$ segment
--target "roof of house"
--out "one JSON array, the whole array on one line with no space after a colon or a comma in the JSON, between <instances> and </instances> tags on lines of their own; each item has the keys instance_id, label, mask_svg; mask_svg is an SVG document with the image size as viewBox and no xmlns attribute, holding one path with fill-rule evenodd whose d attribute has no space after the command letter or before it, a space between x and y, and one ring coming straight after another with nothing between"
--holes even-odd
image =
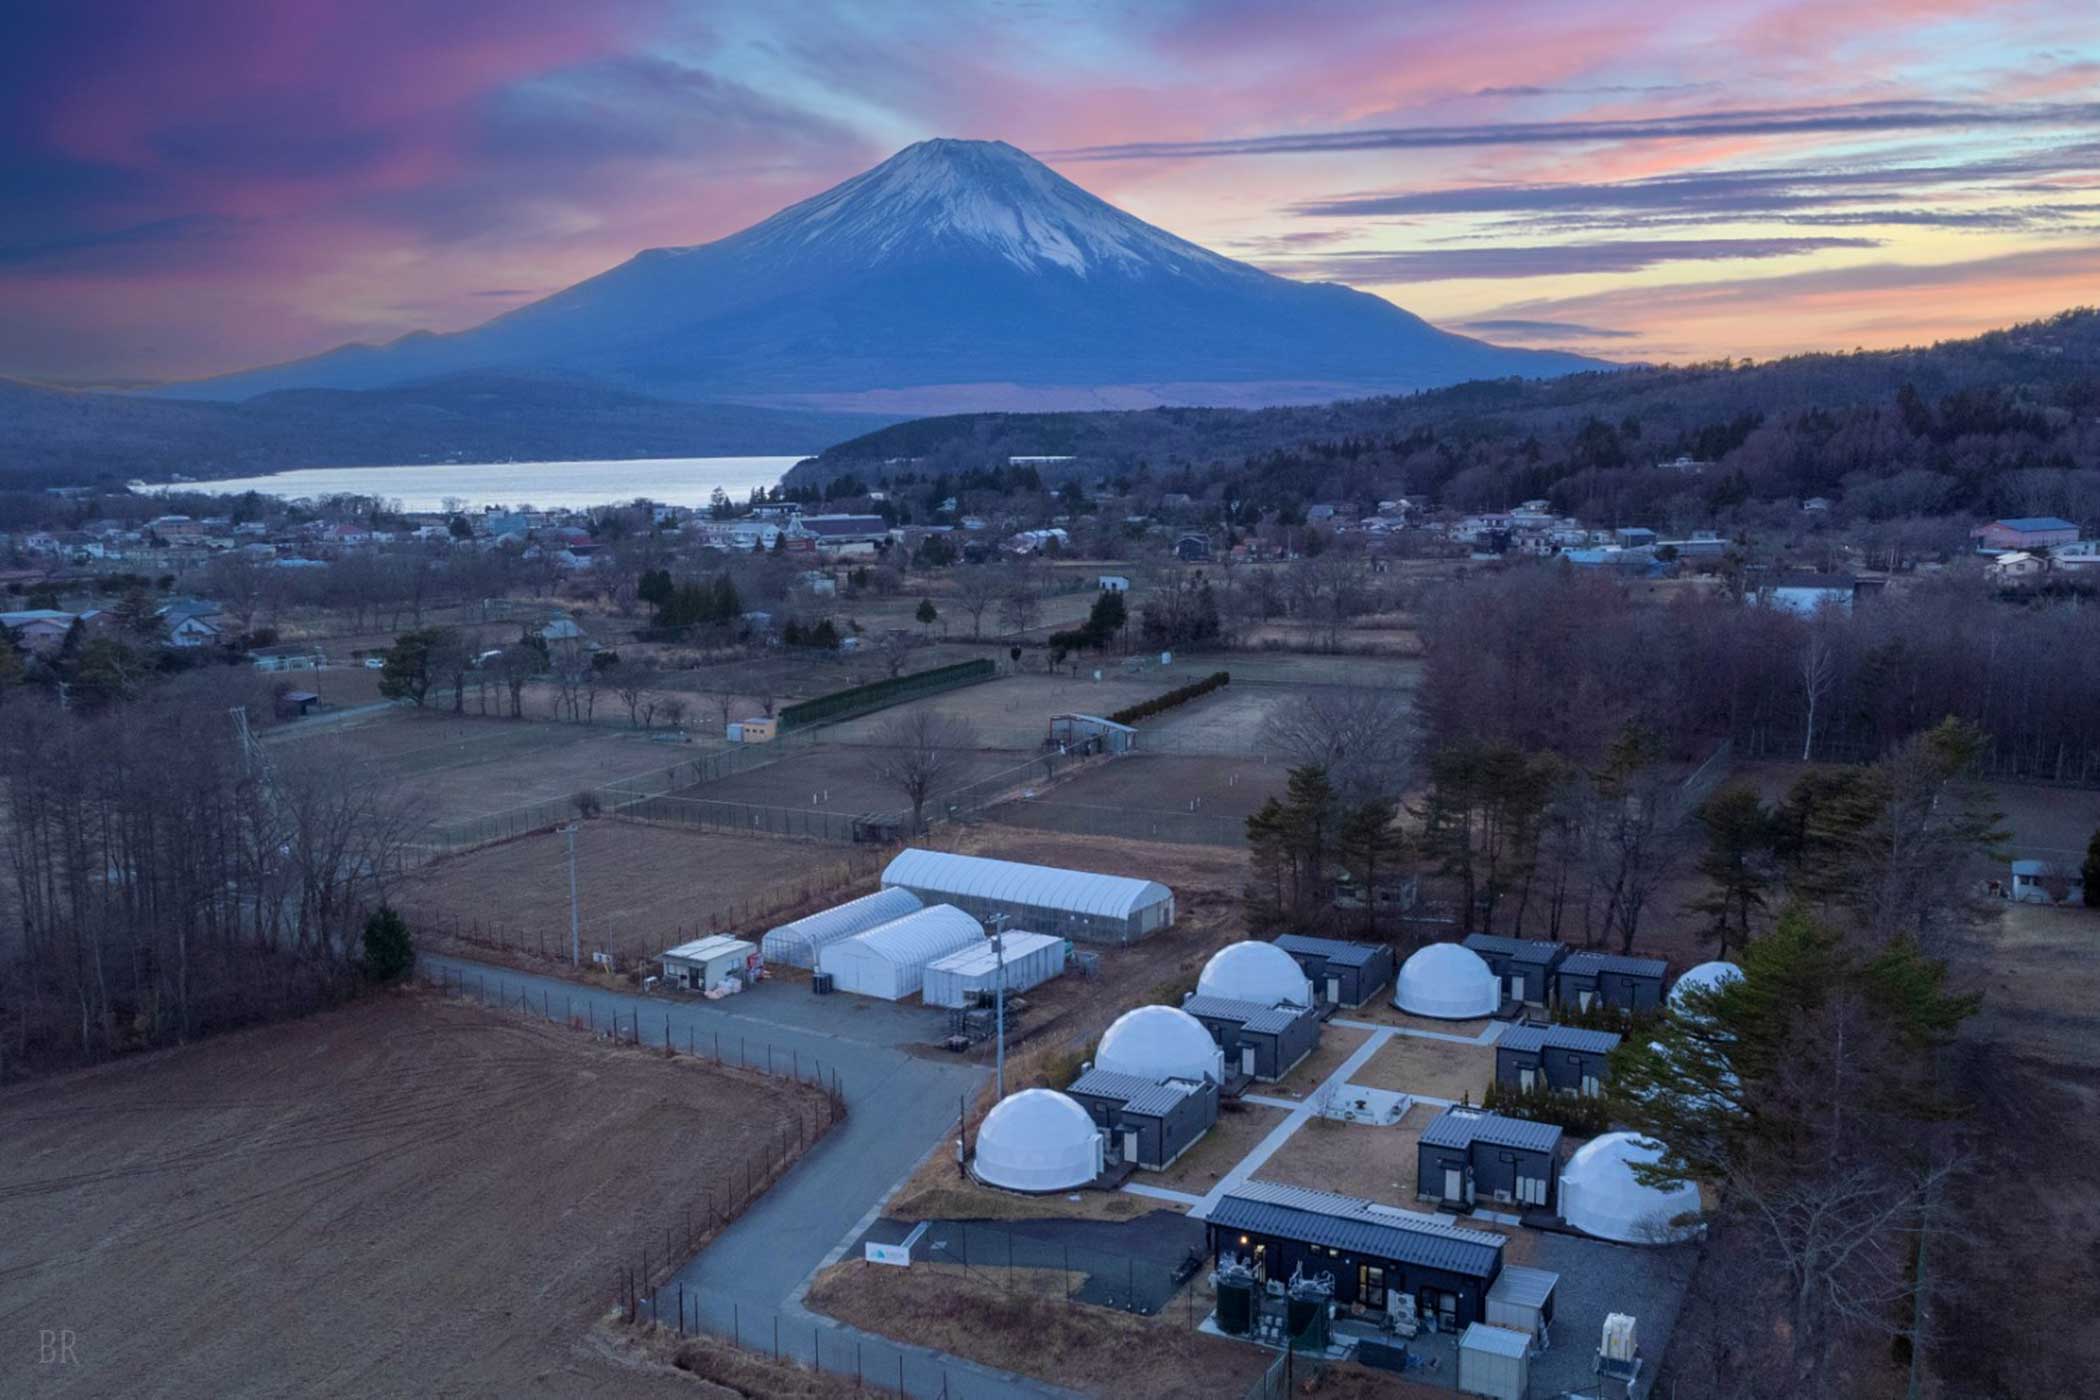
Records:
<instances>
[{"instance_id":1,"label":"roof of house","mask_svg":"<svg viewBox=\"0 0 2100 1400\"><path fill-rule=\"evenodd\" d=\"M669 948L659 955L660 959L676 959L684 961L705 961L731 954L747 954L756 950L756 944L724 934L708 936Z\"/></svg>"},{"instance_id":2,"label":"roof of house","mask_svg":"<svg viewBox=\"0 0 2100 1400\"><path fill-rule=\"evenodd\" d=\"M2032 532L2077 529L2076 523L2052 516L2005 518L1991 522L1996 526L2021 532Z\"/></svg>"},{"instance_id":3,"label":"roof of house","mask_svg":"<svg viewBox=\"0 0 2100 1400\"><path fill-rule=\"evenodd\" d=\"M1245 1031L1260 1034L1278 1034L1287 1030L1302 1017L1313 1014L1309 1008L1290 1005L1264 1006L1256 1003L1215 996L1196 995L1185 998L1181 1009L1200 1020L1221 1020L1239 1023Z\"/></svg>"},{"instance_id":4,"label":"roof of house","mask_svg":"<svg viewBox=\"0 0 2100 1400\"><path fill-rule=\"evenodd\" d=\"M1488 1293L1489 1302L1499 1301L1522 1307L1541 1308L1557 1287L1559 1275L1552 1271L1509 1263L1499 1275Z\"/></svg>"},{"instance_id":5,"label":"roof of house","mask_svg":"<svg viewBox=\"0 0 2100 1400\"><path fill-rule=\"evenodd\" d=\"M1668 965L1663 959L1634 957L1591 951L1570 954L1562 964L1560 970L1563 975L1592 975L1605 972L1660 979L1666 975Z\"/></svg>"},{"instance_id":6,"label":"roof of house","mask_svg":"<svg viewBox=\"0 0 2100 1400\"><path fill-rule=\"evenodd\" d=\"M1483 1278L1498 1271L1503 1236L1446 1224L1440 1217L1313 1189L1248 1180L1214 1204L1207 1218L1210 1225L1229 1230L1244 1230L1342 1249L1360 1256L1389 1259Z\"/></svg>"},{"instance_id":7,"label":"roof of house","mask_svg":"<svg viewBox=\"0 0 2100 1400\"><path fill-rule=\"evenodd\" d=\"M875 533L887 533L889 525L880 515L842 516L805 516L799 518L800 528L809 533L820 536L839 536Z\"/></svg>"},{"instance_id":8,"label":"roof of house","mask_svg":"<svg viewBox=\"0 0 2100 1400\"><path fill-rule=\"evenodd\" d=\"M1460 1351L1471 1351L1512 1358L1523 1358L1530 1350L1531 1338L1525 1333L1490 1323L1477 1322L1470 1324L1459 1340Z\"/></svg>"},{"instance_id":9,"label":"roof of house","mask_svg":"<svg viewBox=\"0 0 2100 1400\"><path fill-rule=\"evenodd\" d=\"M1198 1087L1188 1081L1172 1079L1157 1081L1134 1075L1092 1068L1068 1087L1068 1094L1119 1100L1125 1112L1150 1117L1165 1117L1196 1091Z\"/></svg>"},{"instance_id":10,"label":"roof of house","mask_svg":"<svg viewBox=\"0 0 2100 1400\"><path fill-rule=\"evenodd\" d=\"M1341 940L1294 934L1283 934L1273 940L1277 946L1288 952L1318 955L1333 965L1362 967L1386 951L1382 946Z\"/></svg>"},{"instance_id":11,"label":"roof of house","mask_svg":"<svg viewBox=\"0 0 2100 1400\"><path fill-rule=\"evenodd\" d=\"M1591 1053L1607 1053L1616 1048L1621 1040L1619 1034L1578 1027L1561 1025L1539 1026L1526 1024L1509 1027L1496 1042L1497 1048L1523 1052L1535 1052L1548 1047Z\"/></svg>"},{"instance_id":12,"label":"roof of house","mask_svg":"<svg viewBox=\"0 0 2100 1400\"><path fill-rule=\"evenodd\" d=\"M1420 1145L1463 1149L1478 1141L1521 1150L1551 1152L1557 1149L1563 1132L1560 1126L1503 1116L1497 1113L1451 1106L1425 1127L1419 1138Z\"/></svg>"},{"instance_id":13,"label":"roof of house","mask_svg":"<svg viewBox=\"0 0 2100 1400\"><path fill-rule=\"evenodd\" d=\"M1530 940L1489 934L1475 933L1467 936L1463 941L1463 946L1479 954L1507 957L1516 962L1549 965L1567 952L1567 945L1547 940Z\"/></svg>"}]
</instances>

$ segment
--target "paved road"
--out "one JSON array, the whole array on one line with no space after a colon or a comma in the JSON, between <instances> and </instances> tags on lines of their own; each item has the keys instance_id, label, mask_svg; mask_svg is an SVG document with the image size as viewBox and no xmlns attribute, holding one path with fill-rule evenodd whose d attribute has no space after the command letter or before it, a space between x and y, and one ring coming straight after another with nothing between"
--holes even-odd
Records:
<instances>
[{"instance_id":1,"label":"paved road","mask_svg":"<svg viewBox=\"0 0 2100 1400\"><path fill-rule=\"evenodd\" d=\"M689 1318L770 1350L778 1315L782 1352L896 1389L900 1370L909 1393L952 1400L1019 1400L1070 1393L921 1348L900 1346L809 1313L800 1302L811 1275L843 1254L879 1214L882 1204L934 1144L947 1140L963 1096L981 1086L986 1069L907 1053L899 1046L937 1024L902 1007L868 1006L845 995L822 1002L787 986L766 987L721 1002L674 1001L628 994L447 956L425 955L419 960L424 975L463 979L470 993L516 1005L521 993L605 1022L639 1016L644 1042L662 1036L667 1022L674 1043L710 1041L719 1032L726 1053L735 1034L755 1061L768 1045L775 1056L837 1068L849 1111L844 1122L804 1156L760 1201L674 1276L658 1294L666 1319L673 1317L678 1287L684 1286Z\"/></svg>"}]
</instances>

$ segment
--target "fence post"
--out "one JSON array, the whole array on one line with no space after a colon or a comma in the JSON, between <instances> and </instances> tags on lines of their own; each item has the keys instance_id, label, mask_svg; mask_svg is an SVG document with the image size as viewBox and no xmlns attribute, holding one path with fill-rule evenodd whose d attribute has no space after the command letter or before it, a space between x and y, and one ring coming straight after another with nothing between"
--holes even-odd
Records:
<instances>
[{"instance_id":1,"label":"fence post","mask_svg":"<svg viewBox=\"0 0 2100 1400\"><path fill-rule=\"evenodd\" d=\"M682 1338L685 1334L685 1297L684 1286L681 1281L678 1285L678 1305L679 1311L678 1332Z\"/></svg>"}]
</instances>

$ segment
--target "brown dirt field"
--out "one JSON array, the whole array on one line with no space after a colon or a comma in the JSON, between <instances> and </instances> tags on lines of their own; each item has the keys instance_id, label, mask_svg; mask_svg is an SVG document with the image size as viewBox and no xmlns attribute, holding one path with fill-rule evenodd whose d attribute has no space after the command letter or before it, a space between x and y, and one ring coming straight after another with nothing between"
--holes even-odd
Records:
<instances>
[{"instance_id":1,"label":"brown dirt field","mask_svg":"<svg viewBox=\"0 0 2100 1400\"><path fill-rule=\"evenodd\" d=\"M1256 1104L1223 1109L1215 1126L1165 1171L1141 1171L1133 1178L1136 1182L1196 1195L1206 1194L1288 1115L1282 1110Z\"/></svg>"},{"instance_id":2,"label":"brown dirt field","mask_svg":"<svg viewBox=\"0 0 2100 1400\"><path fill-rule=\"evenodd\" d=\"M773 1082L605 1045L569 1030L404 993L0 1094L0 1271L7 1279L8 1312L23 1326L72 1328L79 1364L36 1372L26 1342L0 1353L0 1393L19 1395L445 1394L694 1396L690 1381L621 1368L588 1342L593 1322L610 1308L614 1275L714 1180L815 1104L814 1095Z\"/></svg>"},{"instance_id":3,"label":"brown dirt field","mask_svg":"<svg viewBox=\"0 0 2100 1400\"><path fill-rule=\"evenodd\" d=\"M1085 831L1089 812L1106 811L1110 819L1137 812L1176 815L1192 813L1240 824L1268 798L1284 791L1288 771L1282 763L1264 764L1257 760L1153 754L1141 751L1097 765L1048 791L1040 801L1023 801L1001 811L998 819L1018 824Z\"/></svg>"},{"instance_id":4,"label":"brown dirt field","mask_svg":"<svg viewBox=\"0 0 2100 1400\"><path fill-rule=\"evenodd\" d=\"M1368 1087L1418 1094L1457 1101L1469 1094L1477 1104L1494 1076L1494 1047L1467 1045L1396 1035L1367 1061L1352 1078L1352 1082Z\"/></svg>"},{"instance_id":5,"label":"brown dirt field","mask_svg":"<svg viewBox=\"0 0 2100 1400\"><path fill-rule=\"evenodd\" d=\"M1316 1117L1307 1123L1255 1173L1255 1179L1334 1192L1416 1209L1417 1145L1421 1132L1438 1111L1423 1104L1410 1110L1397 1126L1385 1127L1337 1123Z\"/></svg>"},{"instance_id":6,"label":"brown dirt field","mask_svg":"<svg viewBox=\"0 0 2100 1400\"><path fill-rule=\"evenodd\" d=\"M1047 735L1050 716L1068 712L1103 714L1142 701L1202 675L1181 666L1128 678L1114 659L1101 664L1105 678L1099 683L1063 672L1053 676L1037 671L1012 675L891 708L826 728L826 740L846 744L868 743L888 720L916 709L939 711L969 720L976 729L980 745L1034 753Z\"/></svg>"},{"instance_id":7,"label":"brown dirt field","mask_svg":"<svg viewBox=\"0 0 2100 1400\"><path fill-rule=\"evenodd\" d=\"M996 1190L969 1179L957 1179L951 1153L944 1149L914 1174L885 1209L885 1214L905 1220L1035 1220L1051 1218L1122 1220L1159 1210L1184 1210L1177 1203L1112 1191L1085 1191L1034 1196Z\"/></svg>"},{"instance_id":8,"label":"brown dirt field","mask_svg":"<svg viewBox=\"0 0 2100 1400\"><path fill-rule=\"evenodd\" d=\"M602 818L580 824L577 836L578 899L585 948L604 948L621 958L643 957L715 927L756 934L780 921L768 912L817 901L873 874L875 857L843 848L768 837L706 832ZM412 872L394 900L414 924L419 920L442 932L491 937L535 953L543 944L565 957L569 938L569 900L566 837L543 831L446 858Z\"/></svg>"},{"instance_id":9,"label":"brown dirt field","mask_svg":"<svg viewBox=\"0 0 2100 1400\"><path fill-rule=\"evenodd\" d=\"M985 1364L1099 1395L1156 1397L1160 1400L1241 1394L1264 1370L1275 1354L1260 1347L1194 1331L1187 1322L1188 1307L1172 1303L1156 1318L1066 1302L1054 1295L1002 1288L995 1279L970 1275L956 1265L915 1265L906 1271L851 1260L820 1274L809 1292L808 1306L857 1326L974 1359ZM1421 1400L1450 1393L1416 1386L1386 1374L1352 1366L1336 1366L1303 1394L1323 1400ZM1212 1306L1202 1279L1193 1312L1199 1322Z\"/></svg>"},{"instance_id":10,"label":"brown dirt field","mask_svg":"<svg viewBox=\"0 0 2100 1400\"><path fill-rule=\"evenodd\" d=\"M1319 1046L1278 1083L1260 1086L1259 1092L1287 1098L1302 1098L1308 1096L1336 1069L1369 1038L1372 1032L1334 1025L1330 1022L1323 1029Z\"/></svg>"},{"instance_id":11,"label":"brown dirt field","mask_svg":"<svg viewBox=\"0 0 2100 1400\"><path fill-rule=\"evenodd\" d=\"M272 748L282 761L311 758L357 772L391 778L395 792L413 799L435 825L464 821L535 802L558 801L623 778L657 772L694 755L697 746L655 744L612 724L580 725L537 720L520 721L404 710L286 740Z\"/></svg>"},{"instance_id":12,"label":"brown dirt field","mask_svg":"<svg viewBox=\"0 0 2100 1400\"><path fill-rule=\"evenodd\" d=\"M697 1400L740 1400L757 1395L776 1400L861 1400L868 1393L849 1379L813 1372L789 1361L777 1362L765 1352L739 1349L729 1341L702 1334L680 1338L674 1330L642 1327L630 1329L615 1324L603 1327L592 1339L599 1349L625 1367L649 1373L666 1385L678 1385Z\"/></svg>"}]
</instances>

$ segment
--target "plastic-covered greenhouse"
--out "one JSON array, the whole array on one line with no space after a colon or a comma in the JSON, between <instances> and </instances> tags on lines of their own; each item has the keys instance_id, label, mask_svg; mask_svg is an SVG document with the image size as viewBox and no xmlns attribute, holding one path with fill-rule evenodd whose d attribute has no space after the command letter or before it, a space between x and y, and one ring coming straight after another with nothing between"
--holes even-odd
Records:
<instances>
[{"instance_id":1,"label":"plastic-covered greenhouse","mask_svg":"<svg viewBox=\"0 0 2100 1400\"><path fill-rule=\"evenodd\" d=\"M883 886L908 890L925 901L949 903L985 921L1004 914L1014 926L1082 941L1131 943L1171 924L1175 913L1173 891L1154 881L913 848L898 854L883 872Z\"/></svg>"},{"instance_id":2,"label":"plastic-covered greenhouse","mask_svg":"<svg viewBox=\"0 0 2100 1400\"><path fill-rule=\"evenodd\" d=\"M884 889L771 929L764 935L760 949L766 963L813 969L823 946L853 936L921 909L924 903L905 889Z\"/></svg>"},{"instance_id":3,"label":"plastic-covered greenhouse","mask_svg":"<svg viewBox=\"0 0 2100 1400\"><path fill-rule=\"evenodd\" d=\"M819 970L832 975L837 990L898 1001L921 991L926 965L957 951L984 944L984 928L966 913L951 906L935 905L824 947L819 954Z\"/></svg>"}]
</instances>

